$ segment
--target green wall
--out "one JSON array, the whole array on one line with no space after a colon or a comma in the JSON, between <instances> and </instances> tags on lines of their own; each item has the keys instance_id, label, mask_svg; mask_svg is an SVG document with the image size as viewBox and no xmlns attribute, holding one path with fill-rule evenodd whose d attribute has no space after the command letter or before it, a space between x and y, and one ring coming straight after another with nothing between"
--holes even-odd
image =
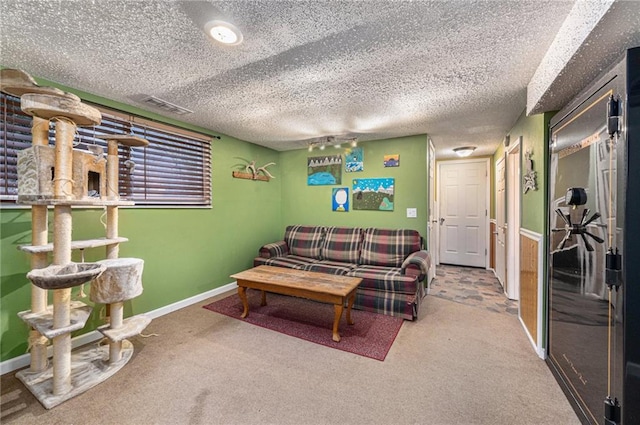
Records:
<instances>
[{"instance_id":1,"label":"green wall","mask_svg":"<svg viewBox=\"0 0 640 425\"><path fill-rule=\"evenodd\" d=\"M528 117L524 110L509 133L512 142L522 137L520 148L521 172L524 176L526 167L524 154L528 151L532 153L533 169L536 173L537 190L531 190L521 195L521 227L543 235L544 252L547 252L548 239L546 235L546 230L548 218L548 194L547 183L548 175L547 171L549 154L548 145L549 140L548 135L549 121L556 112L549 112ZM548 277L545 273L543 277L543 321L547 316L547 283ZM502 143L494 154L494 162L504 155L504 147ZM547 327L545 323L542 328L542 341L546 341ZM547 270L547 257L542 256L543 270Z\"/></svg>"},{"instance_id":2,"label":"green wall","mask_svg":"<svg viewBox=\"0 0 640 425\"><path fill-rule=\"evenodd\" d=\"M332 212L332 189L339 186L307 186L307 158L313 156L344 154L344 149L327 148L324 152L301 150L281 152L282 198L282 210L281 231L289 224L304 224L396 228L408 228L417 230L426 238L428 205L427 190L427 158L428 144L426 135L414 136L358 143L364 153L364 171L351 173L342 172L342 184L338 187L348 187L350 199L352 195L352 180L358 178L395 177L394 211L373 211L353 210L351 207L349 212ZM383 167L383 156L387 154L400 154L400 167ZM417 208L417 218L406 218L406 208Z\"/></svg>"},{"instance_id":3,"label":"green wall","mask_svg":"<svg viewBox=\"0 0 640 425\"><path fill-rule=\"evenodd\" d=\"M532 153L533 169L536 173L537 190L530 190L526 193L522 193L521 200L521 227L528 230L542 234L546 233L546 216L547 212L546 201L546 171L548 152L548 122L555 113L547 113L527 116L524 110L509 133L512 142L522 137L520 148L521 170L522 176L526 171L525 159L524 154L528 151ZM504 154L504 147L501 143L494 155L494 162ZM496 217L494 212L491 217Z\"/></svg>"},{"instance_id":4,"label":"green wall","mask_svg":"<svg viewBox=\"0 0 640 425\"><path fill-rule=\"evenodd\" d=\"M212 170L213 208L170 208L132 207L120 209L119 234L130 239L120 247L120 256L145 259L142 295L125 303L125 317L160 308L232 282L230 274L250 267L259 247L264 244L282 239L284 228L290 224L307 224L411 228L426 236L427 210L427 137L423 135L359 143L364 150L365 172L343 173L342 186L351 188L352 178L395 177L395 206L393 212L364 211L331 212L331 186L306 186L307 156L318 156L318 151L310 153L306 150L279 152L220 134L221 139L212 141ZM28 207L2 207L0 211L0 362L25 354L27 346L28 328L17 316L18 311L30 310L30 285L25 275L30 269L30 256L18 250L17 245L31 243L31 213ZM38 84L57 87L78 94L83 100L122 110L213 136L219 136L213 132L38 78ZM73 238L77 240L105 236L100 220L103 210L99 208L73 208ZM230 174L246 160L255 160L259 164L276 162L268 169L276 178L268 182L234 179ZM92 331L101 324L105 306L97 305L86 327L72 336ZM383 167L384 154L400 154L400 167ZM104 259L104 247L85 251L85 261ZM407 207L417 208L417 218L406 218ZM339 150L329 147L326 153L344 153L344 149ZM73 288L73 299L80 299L79 288ZM73 252L73 261L80 261L80 252ZM81 300L91 305L88 297Z\"/></svg>"},{"instance_id":5,"label":"green wall","mask_svg":"<svg viewBox=\"0 0 640 425\"><path fill-rule=\"evenodd\" d=\"M147 312L224 285L234 281L228 275L252 266L252 261L261 245L281 238L281 185L279 152L222 135L221 140L212 140L212 174L213 208L162 208L136 207L120 209L119 235L129 238L129 242L121 244L120 256L141 258L145 260L142 295L125 303L125 316ZM0 362L24 354L27 347L28 327L17 316L18 311L30 310L30 285L25 275L30 269L30 256L18 250L17 245L30 243L30 208L1 208L0 213ZM104 228L100 223L101 209L73 209L73 239L84 239L104 236ZM231 173L243 159L256 159L258 164L277 162L269 169L277 178L267 183L232 178ZM65 91L71 91L88 100L196 130L201 129L124 105L64 87ZM88 325L73 336L93 330L101 323L99 317L103 306L99 305L94 311ZM104 248L85 252L86 262L104 258ZM80 261L79 253L74 251L74 261ZM78 297L79 287L73 290L74 299ZM50 241L53 228L50 223ZM86 297L82 301L92 304Z\"/></svg>"},{"instance_id":6,"label":"green wall","mask_svg":"<svg viewBox=\"0 0 640 425\"><path fill-rule=\"evenodd\" d=\"M278 228L281 212L279 179L274 179L268 183L231 178L231 173L238 161L235 157L256 158L259 163L278 162L278 152L226 137L213 144L213 208L120 208L119 235L129 238L129 242L121 244L120 256L142 258L145 262L143 295L125 303L125 316L153 310L232 282L230 274L250 267L259 247L280 237ZM2 209L0 213L0 249L2 253L0 275L1 361L24 354L28 332L27 326L15 315L20 311L30 309L30 286L25 276L29 269L29 255L17 250L18 244L30 244L30 209ZM86 239L104 236L104 229L100 222L101 209L73 209L73 239ZM104 258L104 248L87 250L84 257L88 261ZM81 333L93 330L99 323L99 311L94 311L91 322ZM74 261L80 261L79 253L74 252ZM271 167L270 171L278 175L278 167Z\"/></svg>"}]
</instances>

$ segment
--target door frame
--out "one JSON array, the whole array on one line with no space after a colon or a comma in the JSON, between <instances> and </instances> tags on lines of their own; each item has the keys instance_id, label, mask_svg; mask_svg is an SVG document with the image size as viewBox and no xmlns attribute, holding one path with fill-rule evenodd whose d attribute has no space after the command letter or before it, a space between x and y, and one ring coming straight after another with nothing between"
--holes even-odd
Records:
<instances>
[{"instance_id":1,"label":"door frame","mask_svg":"<svg viewBox=\"0 0 640 425\"><path fill-rule=\"evenodd\" d=\"M486 178L485 202L485 269L489 269L489 253L491 237L490 236L490 221L489 214L491 190L490 179L490 157L479 157L477 158L470 158L455 160L445 160L437 161L437 175L436 173L437 186L436 190L437 192L438 208L437 206L438 217L442 217L440 200L441 198L441 189L442 179L440 178L441 172L441 166L446 163L447 165L454 164L461 164L473 162L483 162L485 165L485 180ZM440 227L442 223L438 222L438 234L440 238ZM440 239L438 239L438 251L441 246Z\"/></svg>"},{"instance_id":2,"label":"door frame","mask_svg":"<svg viewBox=\"0 0 640 425\"><path fill-rule=\"evenodd\" d=\"M428 231L427 240L428 248L431 258L431 264L428 272L427 285L427 295L430 291L431 280L436 277L436 266L438 263L438 252L439 248L438 237L439 226L437 225L438 221L438 216L437 203L435 198L436 194L436 171L435 148L431 139L432 138L428 138L428 149L427 166L428 168L427 175L429 179L428 184L428 212L427 217L428 221L427 225Z\"/></svg>"},{"instance_id":3,"label":"door frame","mask_svg":"<svg viewBox=\"0 0 640 425\"><path fill-rule=\"evenodd\" d=\"M506 293L507 267L507 252L505 231L506 217L507 195L506 186L507 172L506 167L507 161L506 152L495 161L495 208L496 230L496 244L495 261L496 261L494 273L496 277ZM498 171L500 163L504 169L503 174L505 188L502 194L502 216L499 216L500 212L500 196L498 192L499 176ZM501 267L498 267L499 255L500 251L502 251ZM504 239L502 244L505 248L499 249L501 234Z\"/></svg>"},{"instance_id":4,"label":"door frame","mask_svg":"<svg viewBox=\"0 0 640 425\"><path fill-rule=\"evenodd\" d=\"M507 256L506 267L506 284L504 287L505 293L508 298L514 300L519 300L520 286L520 238L521 216L521 171L521 146L522 136L519 136L508 148L505 153L506 163L506 223L507 231L506 252ZM517 170L516 175L512 172ZM517 167L514 171L512 167Z\"/></svg>"}]
</instances>

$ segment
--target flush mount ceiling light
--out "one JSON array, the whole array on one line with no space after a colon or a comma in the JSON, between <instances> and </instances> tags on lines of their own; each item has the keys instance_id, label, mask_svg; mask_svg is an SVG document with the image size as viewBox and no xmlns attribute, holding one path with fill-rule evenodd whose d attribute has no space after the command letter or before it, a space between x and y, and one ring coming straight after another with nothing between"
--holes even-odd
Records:
<instances>
[{"instance_id":1,"label":"flush mount ceiling light","mask_svg":"<svg viewBox=\"0 0 640 425\"><path fill-rule=\"evenodd\" d=\"M242 34L239 29L232 24L224 21L214 20L206 23L204 28L207 35L214 39L216 41L228 45L237 45L241 43L243 39Z\"/></svg>"},{"instance_id":2,"label":"flush mount ceiling light","mask_svg":"<svg viewBox=\"0 0 640 425\"><path fill-rule=\"evenodd\" d=\"M467 147L462 147L454 148L453 150L457 155L461 157L465 157L469 156L473 153L476 148L477 147L471 146L465 146Z\"/></svg>"}]
</instances>

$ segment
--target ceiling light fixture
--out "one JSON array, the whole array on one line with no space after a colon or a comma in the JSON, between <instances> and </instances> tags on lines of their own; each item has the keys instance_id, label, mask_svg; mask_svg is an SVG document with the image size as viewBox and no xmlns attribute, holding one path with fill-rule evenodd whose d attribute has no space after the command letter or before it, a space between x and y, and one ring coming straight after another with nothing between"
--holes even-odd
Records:
<instances>
[{"instance_id":1,"label":"ceiling light fixture","mask_svg":"<svg viewBox=\"0 0 640 425\"><path fill-rule=\"evenodd\" d=\"M339 148L341 147L341 143L338 141L337 140L335 136L328 136L326 142L326 144L330 144L334 146L335 148Z\"/></svg>"},{"instance_id":2,"label":"ceiling light fixture","mask_svg":"<svg viewBox=\"0 0 640 425\"><path fill-rule=\"evenodd\" d=\"M476 148L477 147L471 146L464 146L466 147L462 147L454 148L453 150L457 155L461 157L465 157L469 156L473 153Z\"/></svg>"},{"instance_id":3,"label":"ceiling light fixture","mask_svg":"<svg viewBox=\"0 0 640 425\"><path fill-rule=\"evenodd\" d=\"M239 29L232 24L224 21L216 20L205 23L205 30L206 34L218 42L228 45L239 45L243 40L243 36Z\"/></svg>"},{"instance_id":4,"label":"ceiling light fixture","mask_svg":"<svg viewBox=\"0 0 640 425\"><path fill-rule=\"evenodd\" d=\"M357 137L349 139L340 139L340 136L328 136L320 139L316 139L307 142L308 146L307 148L310 153L316 148L320 150L324 150L328 146L332 146L337 149L341 148L343 143L349 143L351 147L356 147L358 141Z\"/></svg>"}]
</instances>

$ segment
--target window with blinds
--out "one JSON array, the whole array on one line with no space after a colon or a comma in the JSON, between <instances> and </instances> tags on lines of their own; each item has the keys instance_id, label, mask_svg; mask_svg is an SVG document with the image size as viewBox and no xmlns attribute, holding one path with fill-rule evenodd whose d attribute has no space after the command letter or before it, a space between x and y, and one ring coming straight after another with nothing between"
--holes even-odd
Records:
<instances>
[{"instance_id":1,"label":"window with blinds","mask_svg":"<svg viewBox=\"0 0 640 425\"><path fill-rule=\"evenodd\" d=\"M119 192L122 199L133 200L136 204L146 205L211 206L211 137L149 120L138 116L104 108L96 105L92 105L102 112L102 122L96 127L77 127L77 134L74 143L78 149L86 149L86 145L98 145L103 147L106 155L106 141L96 137L103 135L118 135L129 134L147 139L150 143L146 148L138 147L119 146ZM31 146L31 117L20 110L20 99L2 93L2 121L0 125L0 146L2 150L0 160L0 199L3 204L14 202L17 198L17 152ZM52 146L55 140L54 126L51 122L49 132L49 141Z\"/></svg>"}]
</instances>

